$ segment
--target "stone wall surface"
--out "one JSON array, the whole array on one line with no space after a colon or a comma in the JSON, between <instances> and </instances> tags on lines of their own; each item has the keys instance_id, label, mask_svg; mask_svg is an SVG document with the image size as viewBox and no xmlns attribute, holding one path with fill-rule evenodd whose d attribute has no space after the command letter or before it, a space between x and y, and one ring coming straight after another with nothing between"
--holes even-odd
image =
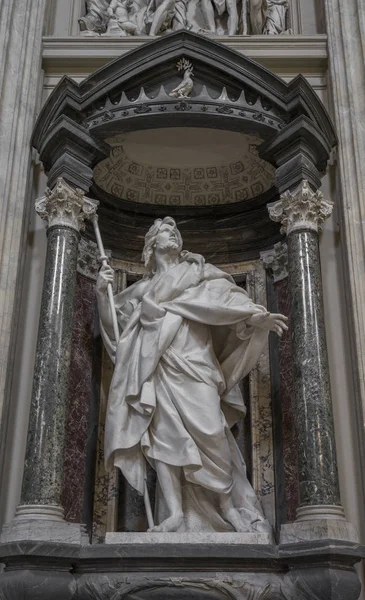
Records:
<instances>
[{"instance_id":1,"label":"stone wall surface","mask_svg":"<svg viewBox=\"0 0 365 600\"><path fill-rule=\"evenodd\" d=\"M1 193L0 210L0 335L1 339L0 354L0 419L3 429L0 439L0 482L2 476L9 397L13 374L12 369L14 354L18 312L20 308L19 301L24 260L24 226L27 220L31 188L30 170L31 162L30 141L38 97L41 68L41 47L45 0L31 0L19 2L12 0L3 0L0 4L0 153L0 189Z\"/></svg>"},{"instance_id":2,"label":"stone wall surface","mask_svg":"<svg viewBox=\"0 0 365 600\"><path fill-rule=\"evenodd\" d=\"M365 283L364 270L365 248L365 207L363 199L363 192L365 185L365 172L363 166L365 158L365 139L363 128L358 126L365 119L365 65L364 54L365 14L362 0L347 0L345 4L339 0L325 0L330 72L329 80L332 94L333 109L339 142L338 149L338 160L340 169L341 191L341 201L339 205L340 234L345 262L344 272L346 279L345 289L347 309L350 327L350 337L352 341L352 367L355 384L355 403L359 433L361 469L363 474L365 466L365 325ZM363 496L365 492L365 479L361 476Z\"/></svg>"}]
</instances>

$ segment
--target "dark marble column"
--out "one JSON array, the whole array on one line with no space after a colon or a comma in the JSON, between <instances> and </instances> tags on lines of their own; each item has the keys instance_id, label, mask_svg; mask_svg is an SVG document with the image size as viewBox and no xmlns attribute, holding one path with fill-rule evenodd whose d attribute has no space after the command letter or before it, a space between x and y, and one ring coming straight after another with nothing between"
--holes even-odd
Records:
<instances>
[{"instance_id":1,"label":"dark marble column","mask_svg":"<svg viewBox=\"0 0 365 600\"><path fill-rule=\"evenodd\" d=\"M60 178L54 189L46 191L46 196L36 203L36 210L48 224L48 244L38 337L32 397L21 502L16 515L23 518L40 518L63 519L63 510L61 500L66 413L71 347L72 325L73 318L79 234L86 218L95 212L95 205L85 198L83 192L72 188Z\"/></svg>"},{"instance_id":2,"label":"dark marble column","mask_svg":"<svg viewBox=\"0 0 365 600\"><path fill-rule=\"evenodd\" d=\"M299 483L300 505L297 511L297 521L324 518L345 518L340 499L337 468L327 350L324 324L323 297L320 264L318 233L321 224L332 213L332 203L324 200L320 192L313 192L308 182L304 181L294 192L286 192L277 203L268 206L271 218L282 223L282 231L287 233L289 272L289 284L291 299L291 326L294 378L294 404L299 470Z\"/></svg>"}]
</instances>

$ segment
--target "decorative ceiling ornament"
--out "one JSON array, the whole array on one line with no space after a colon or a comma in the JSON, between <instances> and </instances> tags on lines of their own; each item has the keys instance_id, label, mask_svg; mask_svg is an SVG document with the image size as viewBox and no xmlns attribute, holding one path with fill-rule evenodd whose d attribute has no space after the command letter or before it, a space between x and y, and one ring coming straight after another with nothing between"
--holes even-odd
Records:
<instances>
[{"instance_id":1,"label":"decorative ceiling ornament","mask_svg":"<svg viewBox=\"0 0 365 600\"><path fill-rule=\"evenodd\" d=\"M194 76L193 71L193 65L188 59L182 58L177 62L176 67L179 72L183 71L184 73L182 82L168 94L170 97L185 98L189 97L193 89L194 84L192 78Z\"/></svg>"},{"instance_id":2,"label":"decorative ceiling ornament","mask_svg":"<svg viewBox=\"0 0 365 600\"><path fill-rule=\"evenodd\" d=\"M154 164L138 161L127 154L122 140L112 146L109 158L98 164L94 170L94 180L101 189L118 198L138 203L173 206L189 205L194 206L230 204L248 200L262 194L271 188L275 182L275 169L268 163L260 159L257 152L258 137L250 136L246 147L238 159L223 163L180 165Z\"/></svg>"}]
</instances>

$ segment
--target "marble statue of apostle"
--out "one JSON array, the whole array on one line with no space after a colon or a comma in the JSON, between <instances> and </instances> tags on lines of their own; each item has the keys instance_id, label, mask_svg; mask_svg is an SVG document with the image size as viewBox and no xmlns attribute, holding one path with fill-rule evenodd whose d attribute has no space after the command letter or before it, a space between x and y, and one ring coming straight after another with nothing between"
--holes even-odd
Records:
<instances>
[{"instance_id":1,"label":"marble statue of apostle","mask_svg":"<svg viewBox=\"0 0 365 600\"><path fill-rule=\"evenodd\" d=\"M268 313L265 308L252 302L243 289L237 286L229 275L205 261L203 256L182 250L182 238L173 218L167 217L155 221L145 237L143 256L147 273L142 279L114 297L121 336L117 343L114 337L106 290L115 275L110 267L102 267L97 280L97 297L104 343L115 365L108 401L105 434L105 457L107 468L119 467L130 484L142 494L144 490L146 459L156 471L158 482L155 531L261 531L266 531L268 527L259 502L247 478L245 463L230 429L246 412L238 384L255 366L266 343L269 331L275 331L280 337L287 328L285 316Z\"/></svg>"}]
</instances>

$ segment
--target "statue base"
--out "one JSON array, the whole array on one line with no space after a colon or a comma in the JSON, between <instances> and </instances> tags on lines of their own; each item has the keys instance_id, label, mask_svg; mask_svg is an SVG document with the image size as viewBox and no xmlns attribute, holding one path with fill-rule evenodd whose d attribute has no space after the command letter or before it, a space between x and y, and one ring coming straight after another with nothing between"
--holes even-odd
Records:
<instances>
[{"instance_id":1,"label":"statue base","mask_svg":"<svg viewBox=\"0 0 365 600\"><path fill-rule=\"evenodd\" d=\"M240 545L266 545L274 543L273 534L269 532L262 533L258 532L236 533L238 532L199 532L179 533L171 532L167 533L153 532L139 533L135 532L129 533L118 533L107 532L105 540L105 544L116 544L120 545L127 544L154 544L158 545L165 544L171 544L178 546L189 544L194 545L199 544Z\"/></svg>"},{"instance_id":2,"label":"statue base","mask_svg":"<svg viewBox=\"0 0 365 600\"><path fill-rule=\"evenodd\" d=\"M207 542L206 533L197 541L198 534L188 541L189 534L185 535L185 543L173 543L174 537L180 534L122 534L124 541L113 544L80 545L40 541L16 541L0 544L0 562L5 566L0 578L0 597L5 599L24 598L28 600L134 600L338 600L358 600L361 586L354 567L365 554L365 549L357 544L333 540L326 540L278 545L268 544L264 545L241 543L244 534L214 534L219 542ZM155 543L159 537L164 543Z\"/></svg>"}]
</instances>

